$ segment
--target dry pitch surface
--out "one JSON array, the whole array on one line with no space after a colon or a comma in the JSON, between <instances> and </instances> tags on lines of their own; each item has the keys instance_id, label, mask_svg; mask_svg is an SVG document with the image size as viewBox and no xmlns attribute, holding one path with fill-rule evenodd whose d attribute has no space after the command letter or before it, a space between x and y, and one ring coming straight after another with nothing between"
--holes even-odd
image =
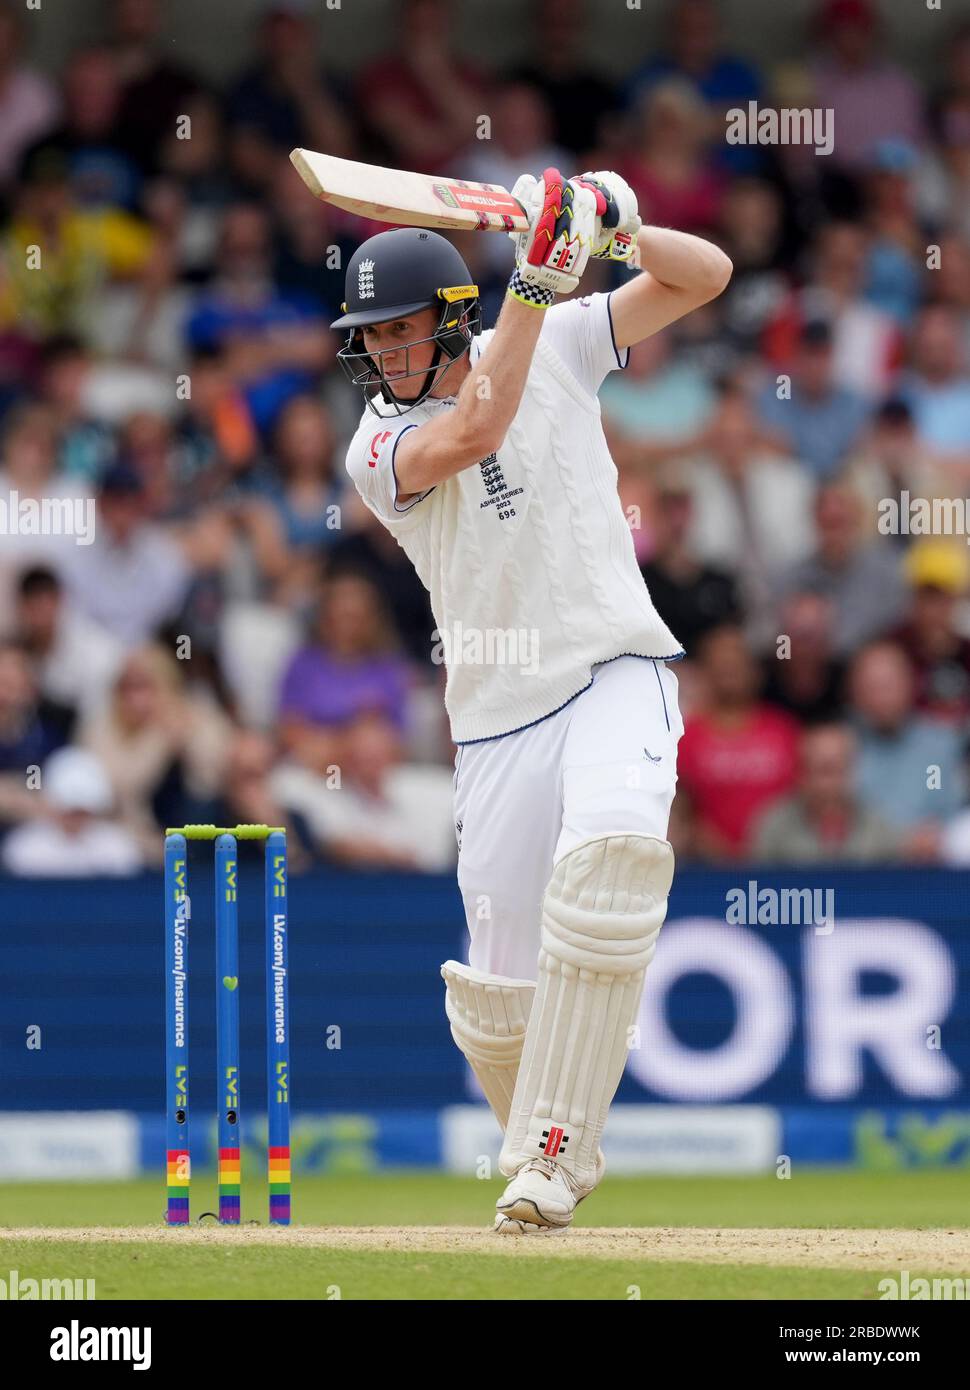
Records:
<instances>
[{"instance_id":1,"label":"dry pitch surface","mask_svg":"<svg viewBox=\"0 0 970 1390\"><path fill-rule=\"evenodd\" d=\"M267 1228L254 1225L231 1228L208 1225L172 1230L160 1226L76 1228L3 1228L2 1239L52 1244L67 1242L188 1244L211 1247L251 1245L325 1249L355 1253L367 1251L454 1254L498 1254L506 1256L658 1261L662 1262L885 1270L895 1267L965 1275L970 1268L970 1230L750 1228L730 1229L672 1228L579 1228L554 1237L497 1237L492 1231L470 1226L348 1227Z\"/></svg>"}]
</instances>

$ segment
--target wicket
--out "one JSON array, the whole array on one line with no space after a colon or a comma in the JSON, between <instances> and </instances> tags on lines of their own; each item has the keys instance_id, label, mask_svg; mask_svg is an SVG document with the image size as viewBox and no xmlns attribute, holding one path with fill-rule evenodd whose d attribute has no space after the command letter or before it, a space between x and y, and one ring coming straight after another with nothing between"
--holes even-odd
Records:
<instances>
[{"instance_id":1,"label":"wicket","mask_svg":"<svg viewBox=\"0 0 970 1390\"><path fill-rule=\"evenodd\" d=\"M264 841L265 879L265 936L269 1223L287 1225L290 1221L290 1170L287 866L285 828L243 824L230 829L206 824L166 829L164 868L166 935L166 1093L167 1225L188 1224L190 1179L188 1024L189 943L188 842L215 841L216 1055L218 1098L218 1221L223 1224L239 1224L241 1213L239 961L238 928L238 841Z\"/></svg>"}]
</instances>

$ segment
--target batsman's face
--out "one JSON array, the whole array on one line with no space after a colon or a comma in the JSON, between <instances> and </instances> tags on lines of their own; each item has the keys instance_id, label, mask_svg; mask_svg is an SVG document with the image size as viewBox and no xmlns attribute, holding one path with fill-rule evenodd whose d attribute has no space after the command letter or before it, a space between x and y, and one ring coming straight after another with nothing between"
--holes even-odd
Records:
<instances>
[{"instance_id":1,"label":"batsman's face","mask_svg":"<svg viewBox=\"0 0 970 1390\"><path fill-rule=\"evenodd\" d=\"M426 309L408 317L383 323L365 326L362 330L364 348L368 353L382 356L375 358L394 392L401 399L412 399L420 392L424 377L435 356L436 344L432 341L419 341L430 338L438 324L438 310Z\"/></svg>"}]
</instances>

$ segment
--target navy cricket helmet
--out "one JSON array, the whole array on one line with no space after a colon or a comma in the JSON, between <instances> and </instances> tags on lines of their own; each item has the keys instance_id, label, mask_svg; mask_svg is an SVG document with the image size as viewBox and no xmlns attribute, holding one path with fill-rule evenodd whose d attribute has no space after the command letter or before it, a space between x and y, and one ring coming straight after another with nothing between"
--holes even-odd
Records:
<instances>
[{"instance_id":1,"label":"navy cricket helmet","mask_svg":"<svg viewBox=\"0 0 970 1390\"><path fill-rule=\"evenodd\" d=\"M373 386L399 414L404 414L428 396L443 370L466 351L482 320L477 286L471 283L468 269L458 250L445 238L429 230L409 227L385 231L365 241L347 263L343 314L330 326L349 329L347 341L337 356L352 383L364 389L368 405L378 413L372 402ZM433 333L405 345L405 369L394 381L423 374L426 379L414 400L398 400L387 379L382 360L386 352L400 352L400 348L382 349L368 354L364 349L362 327L408 317L427 308L440 308L440 319ZM437 345L430 367L411 370L410 349L431 341Z\"/></svg>"}]
</instances>

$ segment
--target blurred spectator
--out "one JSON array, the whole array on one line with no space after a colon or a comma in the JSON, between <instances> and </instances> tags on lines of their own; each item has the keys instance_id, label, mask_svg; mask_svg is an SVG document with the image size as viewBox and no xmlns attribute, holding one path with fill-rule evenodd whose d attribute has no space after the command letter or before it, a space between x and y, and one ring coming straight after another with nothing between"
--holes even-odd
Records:
<instances>
[{"instance_id":1,"label":"blurred spectator","mask_svg":"<svg viewBox=\"0 0 970 1390\"><path fill-rule=\"evenodd\" d=\"M650 60L635 72L627 86L628 99L634 107L657 83L673 77L685 78L697 87L707 105L711 126L718 141L719 159L723 166L738 172L753 172L764 164L763 147L729 146L723 141L724 117L728 110L760 98L762 89L761 77L753 66L721 48L721 20L715 0L671 0L668 16L669 50L664 56Z\"/></svg>"},{"instance_id":2,"label":"blurred spectator","mask_svg":"<svg viewBox=\"0 0 970 1390\"><path fill-rule=\"evenodd\" d=\"M785 656L777 648L765 658L764 700L807 724L833 721L839 717L844 707L845 663L833 655L835 616L832 602L816 593L799 591L788 599L779 613L779 635L789 639Z\"/></svg>"},{"instance_id":3,"label":"blurred spectator","mask_svg":"<svg viewBox=\"0 0 970 1390\"><path fill-rule=\"evenodd\" d=\"M880 641L862 649L853 660L850 673L852 709L859 737L858 793L863 804L884 817L900 835L903 857L919 861L935 861L939 852L941 823L953 816L964 798L960 740L955 730L942 723L914 715L915 683L911 664L899 645Z\"/></svg>"},{"instance_id":4,"label":"blurred spectator","mask_svg":"<svg viewBox=\"0 0 970 1390\"><path fill-rule=\"evenodd\" d=\"M54 83L21 61L27 12L16 0L2 0L0 7L0 185L6 186L16 173L22 153L34 141L55 125L59 115L60 99Z\"/></svg>"},{"instance_id":5,"label":"blurred spectator","mask_svg":"<svg viewBox=\"0 0 970 1390\"><path fill-rule=\"evenodd\" d=\"M116 678L108 705L84 724L78 742L99 757L110 779L122 823L136 837L146 862L157 864L162 860L162 830L168 825L211 820L211 807L224 781L232 730L229 721L214 702L199 692L185 690L179 662L162 647L150 644L131 652Z\"/></svg>"},{"instance_id":6,"label":"blurred spectator","mask_svg":"<svg viewBox=\"0 0 970 1390\"><path fill-rule=\"evenodd\" d=\"M234 87L227 102L232 131L234 164L241 180L255 191L268 185L272 177L276 154L300 146L343 157L354 154L352 129L341 108L350 104L324 74L318 59L318 34L310 6L297 0L273 0L266 7L257 27L257 61Z\"/></svg>"},{"instance_id":7,"label":"blurred spectator","mask_svg":"<svg viewBox=\"0 0 970 1390\"><path fill-rule=\"evenodd\" d=\"M95 520L82 484L57 473L57 422L51 411L40 405L24 404L11 411L4 420L0 466L0 501L8 518L0 547L0 631L8 625L14 571L29 563L44 563L64 567L80 550L90 550L90 534ZM55 528L52 511L45 525L43 505L56 506L62 524ZM25 515L24 525L10 523L10 515ZM34 507L37 521L28 520L27 507Z\"/></svg>"},{"instance_id":8,"label":"blurred spectator","mask_svg":"<svg viewBox=\"0 0 970 1390\"><path fill-rule=\"evenodd\" d=\"M387 604L404 648L413 661L425 665L430 661L432 652L431 634L435 626L428 592L418 577L412 564L392 533L355 496L346 495L343 513L345 524L328 554L328 570L333 575L349 572L366 576Z\"/></svg>"},{"instance_id":9,"label":"blurred spectator","mask_svg":"<svg viewBox=\"0 0 970 1390\"><path fill-rule=\"evenodd\" d=\"M16 638L29 658L41 697L70 712L88 715L104 701L107 690L122 661L123 650L120 642L66 601L60 581L51 569L36 566L23 572L18 580L15 630Z\"/></svg>"},{"instance_id":10,"label":"blurred spectator","mask_svg":"<svg viewBox=\"0 0 970 1390\"><path fill-rule=\"evenodd\" d=\"M726 625L707 633L699 648L699 661L705 689L703 708L685 721L685 731L679 746L678 773L692 803L696 817L695 844L704 859L735 861L751 855L753 829L760 812L793 787L797 767L798 726L788 715L758 700L758 671L740 629Z\"/></svg>"},{"instance_id":11,"label":"blurred spectator","mask_svg":"<svg viewBox=\"0 0 970 1390\"><path fill-rule=\"evenodd\" d=\"M113 466L103 480L97 502L97 530L94 545L75 547L65 555L63 572L69 593L84 613L129 646L146 640L161 622L177 613L190 582L189 566L181 549L162 528L149 520L146 491L139 477L126 463Z\"/></svg>"},{"instance_id":12,"label":"blurred spectator","mask_svg":"<svg viewBox=\"0 0 970 1390\"><path fill-rule=\"evenodd\" d=\"M364 113L375 134L398 167L437 174L452 172L453 161L476 132L476 120L485 110L485 84L477 68L453 52L450 30L454 9L449 0L403 0L398 8L399 31L388 55L364 69L356 88L356 106Z\"/></svg>"},{"instance_id":13,"label":"blurred spectator","mask_svg":"<svg viewBox=\"0 0 970 1390\"><path fill-rule=\"evenodd\" d=\"M65 110L63 123L45 137L44 146L62 151L66 160L73 195L79 207L136 209L141 181L140 171L122 147L123 133L118 121L122 92L121 78L115 55L106 47L81 48L70 56L64 75Z\"/></svg>"},{"instance_id":14,"label":"blurred spectator","mask_svg":"<svg viewBox=\"0 0 970 1390\"><path fill-rule=\"evenodd\" d=\"M340 501L344 490L342 461L339 457L328 411L318 399L308 395L293 397L280 413L274 432L274 460L278 470L262 491L271 503L280 532L280 542L295 560L300 554L331 546L340 535Z\"/></svg>"},{"instance_id":15,"label":"blurred spectator","mask_svg":"<svg viewBox=\"0 0 970 1390\"><path fill-rule=\"evenodd\" d=\"M851 730L840 724L821 724L804 731L801 744L799 781L796 793L770 809L760 823L753 852L758 862L790 864L868 864L891 860L896 849L896 837L876 813L859 802L853 790L855 751L855 740Z\"/></svg>"},{"instance_id":16,"label":"blurred spectator","mask_svg":"<svg viewBox=\"0 0 970 1390\"><path fill-rule=\"evenodd\" d=\"M958 729L965 730L970 722L970 639L958 628L958 604L970 586L970 565L965 544L937 541L917 541L907 555L906 568L913 591L911 605L905 621L894 635L909 657L916 676L916 706L922 713L951 722Z\"/></svg>"},{"instance_id":17,"label":"blurred spectator","mask_svg":"<svg viewBox=\"0 0 970 1390\"><path fill-rule=\"evenodd\" d=\"M541 92L552 115L552 139L583 164L582 156L596 147L618 106L616 88L593 70L588 60L589 17L596 4L581 0L538 0L535 9L535 34L530 63L516 74L518 80L526 82ZM589 169L584 163L582 168L560 169L566 176Z\"/></svg>"},{"instance_id":18,"label":"blurred spectator","mask_svg":"<svg viewBox=\"0 0 970 1390\"><path fill-rule=\"evenodd\" d=\"M934 498L945 483L945 474L931 461L931 450L918 439L911 409L899 396L886 399L874 414L869 426L847 466L846 480L863 501L866 515L871 519L870 530L878 534L881 502L891 498L905 511L904 491L921 498ZM884 536L881 545L906 549L914 539L900 528L898 533Z\"/></svg>"},{"instance_id":19,"label":"blurred spectator","mask_svg":"<svg viewBox=\"0 0 970 1390\"><path fill-rule=\"evenodd\" d=\"M614 456L621 467L645 468L654 463L691 453L707 427L716 403L716 395L706 374L675 351L674 329L669 328L652 335L631 347L626 369L608 374L599 394L604 419Z\"/></svg>"},{"instance_id":20,"label":"blurred spectator","mask_svg":"<svg viewBox=\"0 0 970 1390\"><path fill-rule=\"evenodd\" d=\"M943 462L950 460L970 465L970 385L959 319L952 309L943 305L931 305L923 309L917 318L912 337L911 368L903 377L900 393L912 409L920 439L934 450L934 457Z\"/></svg>"},{"instance_id":21,"label":"blurred spectator","mask_svg":"<svg viewBox=\"0 0 970 1390\"><path fill-rule=\"evenodd\" d=\"M797 592L817 593L830 601L836 617L834 653L844 657L869 640L892 629L900 620L907 596L897 554L882 541L870 542L863 532L861 500L846 484L830 483L819 489L815 503L816 550L810 557L786 570L779 578L778 590L782 598Z\"/></svg>"},{"instance_id":22,"label":"blurred spectator","mask_svg":"<svg viewBox=\"0 0 970 1390\"><path fill-rule=\"evenodd\" d=\"M694 520L690 541L700 559L742 578L749 588L750 599L762 607L768 602L768 576L786 564L806 558L814 541L812 522L813 485L795 459L764 444L753 409L744 391L727 383L701 437L688 474L694 502Z\"/></svg>"},{"instance_id":23,"label":"blurred spectator","mask_svg":"<svg viewBox=\"0 0 970 1390\"><path fill-rule=\"evenodd\" d=\"M869 400L886 393L901 361L902 345L900 329L889 315L866 299L867 264L873 238L861 224L835 220L820 227L810 252L809 283L791 295L766 327L765 349L780 373L786 371L795 354L806 323L822 320L831 330L831 374L834 381Z\"/></svg>"},{"instance_id":24,"label":"blurred spectator","mask_svg":"<svg viewBox=\"0 0 970 1390\"><path fill-rule=\"evenodd\" d=\"M629 156L619 159L617 171L625 178L637 195L640 215L644 221L689 232L708 233L718 225L725 191L725 179L714 167L710 152L710 134L704 104L693 84L682 78L667 78L649 89L639 102L634 115L633 143Z\"/></svg>"},{"instance_id":25,"label":"blurred spectator","mask_svg":"<svg viewBox=\"0 0 970 1390\"><path fill-rule=\"evenodd\" d=\"M200 298L186 328L192 349L219 351L230 374L241 384L253 421L262 430L271 430L282 407L291 397L312 388L314 376L334 358L335 346L324 330L319 303L300 295L281 294L272 282L272 252L267 211L253 204L238 204L229 209L223 221L219 254L219 273L209 290Z\"/></svg>"},{"instance_id":26,"label":"blurred spectator","mask_svg":"<svg viewBox=\"0 0 970 1390\"><path fill-rule=\"evenodd\" d=\"M342 573L326 582L309 643L294 656L283 682L279 708L280 732L284 748L298 763L321 775L340 760L344 729L355 716L376 711L389 720L399 733L405 729L410 672L406 660L398 654L396 642L381 595L365 577Z\"/></svg>"},{"instance_id":27,"label":"blurred spectator","mask_svg":"<svg viewBox=\"0 0 970 1390\"><path fill-rule=\"evenodd\" d=\"M20 333L35 339L54 333L74 333L86 342L100 292L114 279L135 276L147 266L152 248L152 234L145 224L127 211L114 207L80 207L73 194L68 156L55 144L41 143L26 153L19 177L12 219L5 229L0 249L6 272L0 286L0 328L15 325ZM35 258L37 247L43 247L43 273L39 273Z\"/></svg>"},{"instance_id":28,"label":"blurred spectator","mask_svg":"<svg viewBox=\"0 0 970 1390\"><path fill-rule=\"evenodd\" d=\"M657 499L655 547L651 559L640 567L653 601L662 619L678 637L688 655L692 656L704 635L713 628L739 620L741 611L734 581L730 574L700 560L689 539L692 527L693 498L689 486L675 481L671 470L666 482L662 482Z\"/></svg>"},{"instance_id":29,"label":"blurred spectator","mask_svg":"<svg viewBox=\"0 0 970 1390\"><path fill-rule=\"evenodd\" d=\"M218 801L213 809L214 823L225 826L245 824L286 825L287 831L288 869L298 873L309 866L313 856L312 835L303 815L277 795L273 777L276 760L276 749L272 740L254 729L239 729L234 734L228 750L224 784Z\"/></svg>"},{"instance_id":30,"label":"blurred spectator","mask_svg":"<svg viewBox=\"0 0 970 1390\"><path fill-rule=\"evenodd\" d=\"M791 248L786 237L783 201L777 188L765 180L743 176L731 182L727 190L721 211L720 230L723 249L731 258L734 269L726 291L719 301L726 332L731 343L737 350L748 353L760 352L766 329L781 311L788 298L790 275Z\"/></svg>"},{"instance_id":31,"label":"blurred spectator","mask_svg":"<svg viewBox=\"0 0 970 1390\"><path fill-rule=\"evenodd\" d=\"M856 444L869 417L869 406L857 392L838 384L833 365L833 342L831 326L826 320L816 319L804 323L799 334L799 345L791 365L789 393L781 397L776 382L768 382L756 400L762 425L772 434L779 448L806 464L819 481L833 478L842 468L849 450Z\"/></svg>"},{"instance_id":32,"label":"blurred spectator","mask_svg":"<svg viewBox=\"0 0 970 1390\"><path fill-rule=\"evenodd\" d=\"M2 863L7 873L28 877L76 877L132 875L142 867L142 857L137 842L127 829L109 818L112 807L112 789L101 763L90 753L80 748L64 748L52 754L44 766L42 776L44 810L39 817L17 826L3 844Z\"/></svg>"},{"instance_id":33,"label":"blurred spectator","mask_svg":"<svg viewBox=\"0 0 970 1390\"><path fill-rule=\"evenodd\" d=\"M452 867L457 857L453 815L453 777L445 768L419 767L403 763L399 731L386 716L375 712L356 715L342 732L339 785L300 767L281 767L273 782L277 791L304 814L328 859L355 868L420 870L440 873Z\"/></svg>"},{"instance_id":34,"label":"blurred spectator","mask_svg":"<svg viewBox=\"0 0 970 1390\"><path fill-rule=\"evenodd\" d=\"M958 236L970 239L970 22L965 22L943 39L942 63L944 79L932 102L932 126L940 147L935 151L927 151L917 174L918 198L924 219L935 227L948 226Z\"/></svg>"},{"instance_id":35,"label":"blurred spectator","mask_svg":"<svg viewBox=\"0 0 970 1390\"><path fill-rule=\"evenodd\" d=\"M70 727L70 713L42 697L32 671L29 654L21 642L5 641L0 646L0 773L12 773L22 789L26 784L28 770L43 763L48 756L66 740Z\"/></svg>"},{"instance_id":36,"label":"blurred spectator","mask_svg":"<svg viewBox=\"0 0 970 1390\"><path fill-rule=\"evenodd\" d=\"M919 153L905 141L885 140L876 143L868 158L865 185L865 218L872 235L866 267L866 299L902 326L909 325L918 306L927 256L925 231L920 224L916 207L915 173L919 163Z\"/></svg>"},{"instance_id":37,"label":"blurred spectator","mask_svg":"<svg viewBox=\"0 0 970 1390\"><path fill-rule=\"evenodd\" d=\"M823 0L814 19L814 32L822 51L814 67L814 92L812 104L834 111L836 136L832 161L850 172L857 172L876 140L896 136L919 146L924 136L921 96L913 79L879 51L883 45L883 24L878 6L871 0Z\"/></svg>"},{"instance_id":38,"label":"blurred spectator","mask_svg":"<svg viewBox=\"0 0 970 1390\"><path fill-rule=\"evenodd\" d=\"M178 119L187 109L186 103L197 87L195 80L186 70L162 54L161 23L163 8L159 0L111 0L111 42L124 88L117 125L126 148L145 173L155 172L160 143L171 133Z\"/></svg>"},{"instance_id":39,"label":"blurred spectator","mask_svg":"<svg viewBox=\"0 0 970 1390\"><path fill-rule=\"evenodd\" d=\"M116 444L112 432L101 422L91 417L88 410L86 387L91 378L93 364L89 353L75 337L65 335L48 338L43 347L39 367L39 388L42 401L48 408L58 436L58 469L64 478L74 480L86 487L98 483L115 456Z\"/></svg>"}]
</instances>

